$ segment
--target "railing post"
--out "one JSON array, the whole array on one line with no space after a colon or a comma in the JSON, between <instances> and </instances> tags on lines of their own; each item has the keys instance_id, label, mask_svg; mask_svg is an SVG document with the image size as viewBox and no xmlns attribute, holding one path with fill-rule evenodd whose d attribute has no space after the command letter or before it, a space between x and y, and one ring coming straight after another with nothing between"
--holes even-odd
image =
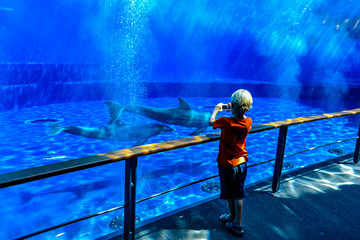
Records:
<instances>
[{"instance_id":1,"label":"railing post","mask_svg":"<svg viewBox=\"0 0 360 240\"><path fill-rule=\"evenodd\" d=\"M359 138L357 138L355 150L354 155L354 163L358 163L359 159L359 155L360 143L360 121L359 124L358 135L357 137Z\"/></svg>"},{"instance_id":2,"label":"railing post","mask_svg":"<svg viewBox=\"0 0 360 240\"><path fill-rule=\"evenodd\" d=\"M136 179L137 161L137 157L133 157L135 158L126 159L125 164L125 201L124 224L124 239L127 240L133 240L135 235L135 212L136 190Z\"/></svg>"},{"instance_id":3,"label":"railing post","mask_svg":"<svg viewBox=\"0 0 360 240\"><path fill-rule=\"evenodd\" d=\"M280 186L280 179L282 171L283 161L284 154L285 150L286 141L287 131L288 127L286 126L279 128L278 144L277 146L276 159L274 169L273 179L272 186L272 193L274 193L278 191Z\"/></svg>"}]
</instances>

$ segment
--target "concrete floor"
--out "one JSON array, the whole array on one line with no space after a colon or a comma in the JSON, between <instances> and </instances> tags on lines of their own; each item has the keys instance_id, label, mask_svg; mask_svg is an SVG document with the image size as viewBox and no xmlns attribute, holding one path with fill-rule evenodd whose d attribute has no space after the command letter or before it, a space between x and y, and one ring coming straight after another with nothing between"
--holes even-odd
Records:
<instances>
[{"instance_id":1,"label":"concrete floor","mask_svg":"<svg viewBox=\"0 0 360 240\"><path fill-rule=\"evenodd\" d=\"M296 239L316 240L323 239L360 239L360 164L353 164L352 158L342 157L323 163L283 176L279 192L271 195L271 182L267 181L246 189L247 196L244 201L243 225L245 229L245 233L242 238L251 240ZM218 217L228 211L226 201L217 199L180 212L139 228L136 231L135 239L141 240L194 239L234 239L238 238L226 230L224 226L219 222Z\"/></svg>"}]
</instances>

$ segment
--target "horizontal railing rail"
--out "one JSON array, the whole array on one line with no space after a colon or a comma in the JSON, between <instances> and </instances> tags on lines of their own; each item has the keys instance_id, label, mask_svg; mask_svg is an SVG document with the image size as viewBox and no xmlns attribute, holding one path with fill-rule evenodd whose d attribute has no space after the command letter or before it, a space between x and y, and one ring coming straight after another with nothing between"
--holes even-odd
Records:
<instances>
[{"instance_id":1,"label":"horizontal railing rail","mask_svg":"<svg viewBox=\"0 0 360 240\"><path fill-rule=\"evenodd\" d=\"M0 175L0 188L3 188L55 176L63 174L91 168L128 159L167 151L171 150L209 142L220 140L220 133L215 133L213 134L208 134L174 140L163 142L144 145L96 155L66 161L22 170L3 174ZM326 114L290 119L253 126L250 132L250 134L298 124L327 119L352 115L360 113L360 108L356 109Z\"/></svg>"},{"instance_id":2,"label":"horizontal railing rail","mask_svg":"<svg viewBox=\"0 0 360 240\"><path fill-rule=\"evenodd\" d=\"M204 143L216 141L220 139L220 133L210 134L151 144L100 154L52 164L3 174L0 175L0 188L4 188L64 174L103 165L126 160L125 205L117 207L97 213L93 214L68 222L44 229L20 238L19 239L29 238L64 226L84 220L103 214L125 208L124 235L124 239L134 239L133 233L135 226L135 204L202 182L211 179L218 177L218 175L212 176L183 185L136 201L135 197L136 193L136 173L137 157L148 155ZM280 128L279 134L277 154L276 158L248 166L251 167L270 162L275 161L273 180L273 193L279 189L283 158L319 148L325 146L341 142L357 139L354 155L354 162L358 163L360 142L359 138L360 134L360 125L357 137L338 141L320 146L314 147L284 156L284 153L286 141L287 127L293 125L321 120L352 115L360 113L360 108L349 110L334 113L303 117L268 123L254 126L249 133L255 133Z\"/></svg>"}]
</instances>

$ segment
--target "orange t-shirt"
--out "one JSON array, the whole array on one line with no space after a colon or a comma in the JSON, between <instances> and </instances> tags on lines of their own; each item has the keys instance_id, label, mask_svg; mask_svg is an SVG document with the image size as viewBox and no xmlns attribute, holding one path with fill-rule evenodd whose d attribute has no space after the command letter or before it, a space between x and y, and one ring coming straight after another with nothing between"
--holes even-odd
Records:
<instances>
[{"instance_id":1,"label":"orange t-shirt","mask_svg":"<svg viewBox=\"0 0 360 240\"><path fill-rule=\"evenodd\" d=\"M221 133L219 149L219 153L217 159L218 164L222 166L229 166L233 167L248 161L248 153L246 150L246 138L251 128L252 123L252 119L248 117L244 119L240 120L233 117L221 117L213 122L213 129L221 128Z\"/></svg>"}]
</instances>

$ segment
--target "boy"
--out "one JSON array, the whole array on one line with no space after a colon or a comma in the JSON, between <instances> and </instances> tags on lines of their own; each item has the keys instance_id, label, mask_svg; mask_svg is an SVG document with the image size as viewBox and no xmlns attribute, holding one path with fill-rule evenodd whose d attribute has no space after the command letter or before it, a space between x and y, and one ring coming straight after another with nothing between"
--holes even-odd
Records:
<instances>
[{"instance_id":1,"label":"boy","mask_svg":"<svg viewBox=\"0 0 360 240\"><path fill-rule=\"evenodd\" d=\"M244 230L241 224L244 193L244 184L247 173L248 152L246 150L246 138L251 128L252 120L244 115L250 109L253 102L251 94L247 90L240 89L233 93L231 97L231 103L227 103L227 110L232 112L233 117L222 117L216 120L215 120L217 113L223 111L223 104L219 103L215 108L209 120L209 125L215 129L220 128L221 132L219 151L217 159L220 179L221 191L220 198L227 200L230 212L230 214L224 214L220 216L220 220L228 230L238 235L242 235Z\"/></svg>"}]
</instances>

